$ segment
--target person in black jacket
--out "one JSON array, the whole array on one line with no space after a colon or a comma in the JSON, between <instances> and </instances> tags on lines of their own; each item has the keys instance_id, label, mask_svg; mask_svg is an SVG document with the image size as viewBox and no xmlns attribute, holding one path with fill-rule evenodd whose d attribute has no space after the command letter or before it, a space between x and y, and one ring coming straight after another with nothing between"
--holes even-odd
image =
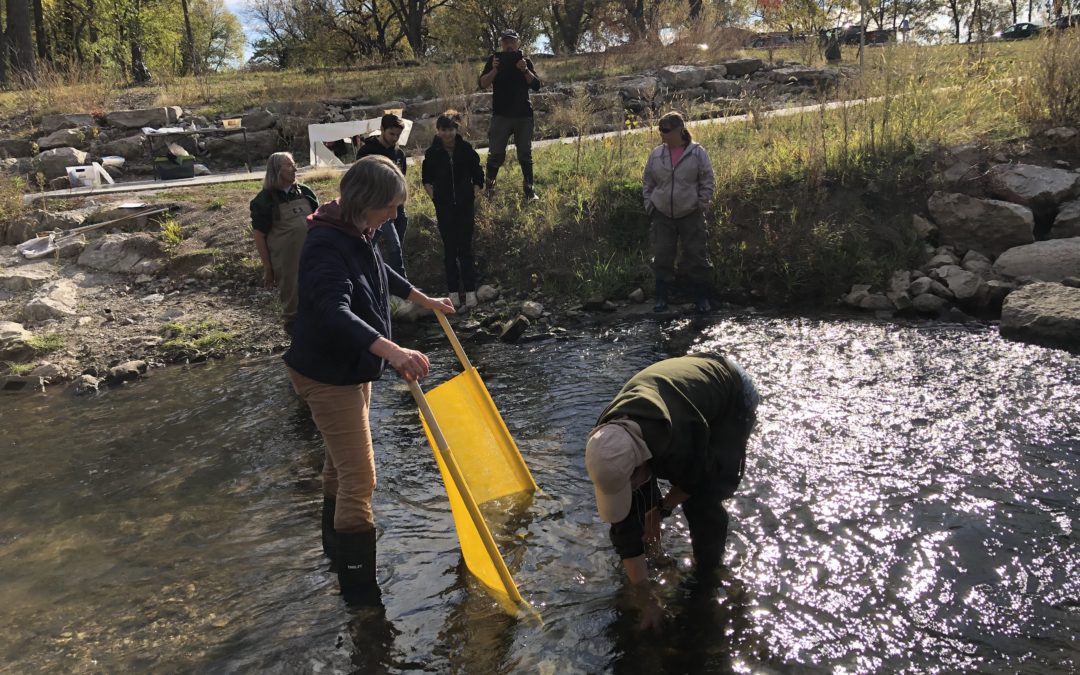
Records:
<instances>
[{"instance_id":1,"label":"person in black jacket","mask_svg":"<svg viewBox=\"0 0 1080 675\"><path fill-rule=\"evenodd\" d=\"M389 293L431 310L453 313L455 309L447 298L430 298L384 264L376 243L378 228L393 216L407 197L406 180L394 163L379 155L360 160L341 178L340 198L323 205L310 217L299 269L299 302L290 347L283 357L296 392L307 403L327 447L322 476L324 492L322 534L324 552L337 569L341 593L349 605L380 605L380 594L375 575L376 543L372 499L375 483L375 464L368 416L372 381L380 378L387 362L408 381L426 376L430 363L423 353L402 347L392 342Z\"/></svg>"},{"instance_id":2,"label":"person in black jacket","mask_svg":"<svg viewBox=\"0 0 1080 675\"><path fill-rule=\"evenodd\" d=\"M499 37L500 52L492 55L486 62L479 79L481 89L492 87L492 116L489 129L489 151L487 165L488 187L493 189L497 174L506 157L506 149L509 139L513 135L518 161L522 170L524 194L526 199L535 200L532 152L532 143L534 132L534 113L529 97L530 91L540 91L541 81L536 73L534 63L522 54L520 37L515 30L506 30Z\"/></svg>"},{"instance_id":3,"label":"person in black jacket","mask_svg":"<svg viewBox=\"0 0 1080 675\"><path fill-rule=\"evenodd\" d=\"M457 306L461 305L461 287L464 286L464 306L471 308L477 305L476 284L472 244L475 221L475 200L485 182L478 153L458 132L462 116L454 110L448 110L438 117L436 123L437 135L426 152L422 168L422 180L425 190L434 203L439 231L443 241L445 271L451 301Z\"/></svg>"},{"instance_id":4,"label":"person in black jacket","mask_svg":"<svg viewBox=\"0 0 1080 675\"><path fill-rule=\"evenodd\" d=\"M404 176L407 170L406 156L402 149L397 145L405 126L404 122L398 114L388 113L382 117L380 135L365 138L357 153L357 159L373 155L385 156L396 164ZM380 227L381 238L386 256L386 261L401 277L406 277L403 247L408 220L403 203L398 209L396 216Z\"/></svg>"}]
</instances>

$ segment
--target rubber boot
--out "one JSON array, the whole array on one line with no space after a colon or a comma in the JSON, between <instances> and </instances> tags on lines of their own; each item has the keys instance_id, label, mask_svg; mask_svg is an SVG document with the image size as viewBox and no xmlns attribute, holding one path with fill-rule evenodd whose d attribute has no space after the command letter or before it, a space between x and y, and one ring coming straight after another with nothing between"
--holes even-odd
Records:
<instances>
[{"instance_id":1,"label":"rubber boot","mask_svg":"<svg viewBox=\"0 0 1080 675\"><path fill-rule=\"evenodd\" d=\"M497 177L500 167L494 167L489 164L487 168L487 176L485 182L485 190L490 193L494 190Z\"/></svg>"},{"instance_id":2,"label":"rubber boot","mask_svg":"<svg viewBox=\"0 0 1080 675\"><path fill-rule=\"evenodd\" d=\"M376 533L373 529L365 532L353 533L337 533L338 576L341 593L347 605L351 607L381 607L381 592L376 581Z\"/></svg>"},{"instance_id":3,"label":"rubber boot","mask_svg":"<svg viewBox=\"0 0 1080 675\"><path fill-rule=\"evenodd\" d=\"M334 520L336 508L336 499L329 497L324 497L322 509L321 528L322 547L325 556L330 560L331 566L331 571L336 571L336 534L334 528Z\"/></svg>"},{"instance_id":4,"label":"rubber boot","mask_svg":"<svg viewBox=\"0 0 1080 675\"><path fill-rule=\"evenodd\" d=\"M667 300L667 282L657 279L655 283L655 302L653 310L655 312L663 312L668 309Z\"/></svg>"},{"instance_id":5,"label":"rubber boot","mask_svg":"<svg viewBox=\"0 0 1080 675\"><path fill-rule=\"evenodd\" d=\"M704 284L699 284L696 286L695 299L695 308L698 314L705 314L710 312L711 308L709 300L709 295L708 286Z\"/></svg>"}]
</instances>

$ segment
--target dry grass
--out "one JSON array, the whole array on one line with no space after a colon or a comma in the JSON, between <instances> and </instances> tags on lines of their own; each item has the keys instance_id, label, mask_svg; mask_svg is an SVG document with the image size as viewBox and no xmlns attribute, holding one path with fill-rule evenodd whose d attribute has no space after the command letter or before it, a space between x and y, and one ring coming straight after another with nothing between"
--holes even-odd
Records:
<instances>
[{"instance_id":1,"label":"dry grass","mask_svg":"<svg viewBox=\"0 0 1080 675\"><path fill-rule=\"evenodd\" d=\"M1061 32L1054 32L1038 40L1040 48L1029 54L1025 69L1026 76L1020 86L1020 115L1037 129L1077 123L1080 119L1080 35L1074 30Z\"/></svg>"}]
</instances>

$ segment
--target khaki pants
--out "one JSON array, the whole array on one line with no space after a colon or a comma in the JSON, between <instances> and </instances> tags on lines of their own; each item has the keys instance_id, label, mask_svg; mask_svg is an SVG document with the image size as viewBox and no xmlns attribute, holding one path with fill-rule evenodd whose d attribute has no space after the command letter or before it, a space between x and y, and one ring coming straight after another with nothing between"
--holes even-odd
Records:
<instances>
[{"instance_id":1,"label":"khaki pants","mask_svg":"<svg viewBox=\"0 0 1080 675\"><path fill-rule=\"evenodd\" d=\"M677 250L681 241L682 256L679 266L681 271L691 279L699 283L707 283L712 266L707 255L707 232L704 212L700 209L680 218L670 218L655 209L651 215L651 236L653 259L653 268L656 279L665 282L675 281L675 266Z\"/></svg>"},{"instance_id":2,"label":"khaki pants","mask_svg":"<svg viewBox=\"0 0 1080 675\"><path fill-rule=\"evenodd\" d=\"M376 483L374 456L369 421L371 383L340 386L320 383L289 368L288 372L295 390L311 409L313 418L325 442L326 452L322 476L324 496L336 499L334 530L345 533L369 531L374 528L372 498Z\"/></svg>"}]
</instances>

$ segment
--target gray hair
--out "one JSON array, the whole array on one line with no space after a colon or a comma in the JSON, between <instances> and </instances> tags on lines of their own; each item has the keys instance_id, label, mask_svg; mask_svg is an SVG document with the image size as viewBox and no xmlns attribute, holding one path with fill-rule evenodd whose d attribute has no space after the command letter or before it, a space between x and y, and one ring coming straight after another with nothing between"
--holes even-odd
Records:
<instances>
[{"instance_id":1,"label":"gray hair","mask_svg":"<svg viewBox=\"0 0 1080 675\"><path fill-rule=\"evenodd\" d=\"M290 152L275 152L267 159L266 171L263 182L263 189L277 189L281 171L287 159L295 164L295 160Z\"/></svg>"},{"instance_id":2,"label":"gray hair","mask_svg":"<svg viewBox=\"0 0 1080 675\"><path fill-rule=\"evenodd\" d=\"M340 204L342 221L362 229L364 213L370 210L384 208L396 201L404 202L407 197L407 187L404 175L393 161L382 155L372 155L363 158L356 162L343 177L340 184Z\"/></svg>"}]
</instances>

